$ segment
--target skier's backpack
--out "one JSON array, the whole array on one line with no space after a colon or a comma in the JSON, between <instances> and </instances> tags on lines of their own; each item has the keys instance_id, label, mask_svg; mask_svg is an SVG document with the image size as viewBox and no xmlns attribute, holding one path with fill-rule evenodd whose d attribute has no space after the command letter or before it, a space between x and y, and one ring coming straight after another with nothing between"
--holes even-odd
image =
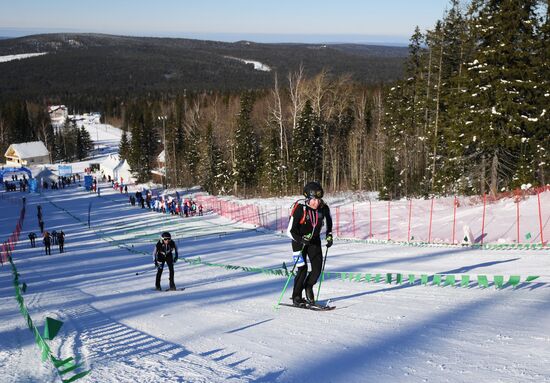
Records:
<instances>
[{"instance_id":1,"label":"skier's backpack","mask_svg":"<svg viewBox=\"0 0 550 383\"><path fill-rule=\"evenodd\" d=\"M289 222L291 218L292 218L295 211L299 206L302 206L303 210L302 218L301 218L299 223L302 224L304 224L306 220L306 207L304 203L301 201L305 201L305 199L299 199L291 205L290 209Z\"/></svg>"}]
</instances>

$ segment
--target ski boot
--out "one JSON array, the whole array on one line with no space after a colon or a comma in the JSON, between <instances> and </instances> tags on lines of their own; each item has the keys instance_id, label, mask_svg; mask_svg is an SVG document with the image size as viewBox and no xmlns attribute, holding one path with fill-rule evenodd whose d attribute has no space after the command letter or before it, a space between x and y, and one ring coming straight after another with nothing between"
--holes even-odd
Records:
<instances>
[{"instance_id":1,"label":"ski boot","mask_svg":"<svg viewBox=\"0 0 550 383\"><path fill-rule=\"evenodd\" d=\"M297 307L304 308L307 306L307 302L301 297L293 297L292 300L294 306Z\"/></svg>"},{"instance_id":2,"label":"ski boot","mask_svg":"<svg viewBox=\"0 0 550 383\"><path fill-rule=\"evenodd\" d=\"M315 305L315 298L312 286L306 286L305 289L307 303L310 305Z\"/></svg>"}]
</instances>

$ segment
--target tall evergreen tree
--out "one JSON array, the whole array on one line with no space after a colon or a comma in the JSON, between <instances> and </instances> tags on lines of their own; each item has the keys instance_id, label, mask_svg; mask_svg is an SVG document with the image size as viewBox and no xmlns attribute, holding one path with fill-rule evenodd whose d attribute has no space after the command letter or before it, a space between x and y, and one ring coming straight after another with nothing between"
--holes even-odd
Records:
<instances>
[{"instance_id":1,"label":"tall evergreen tree","mask_svg":"<svg viewBox=\"0 0 550 383\"><path fill-rule=\"evenodd\" d=\"M77 141L76 156L78 160L82 160L89 156L89 152L93 149L93 142L89 133L83 126L77 131Z\"/></svg>"},{"instance_id":2,"label":"tall evergreen tree","mask_svg":"<svg viewBox=\"0 0 550 383\"><path fill-rule=\"evenodd\" d=\"M320 166L320 156L321 140L319 130L316 124L315 118L310 100L307 100L299 116L296 126L293 130L292 135L292 140L291 161L296 180L299 185L303 185L311 179L315 179L315 169Z\"/></svg>"},{"instance_id":3,"label":"tall evergreen tree","mask_svg":"<svg viewBox=\"0 0 550 383\"><path fill-rule=\"evenodd\" d=\"M158 135L155 130L151 111L145 106L142 110L137 110L135 116L131 119L136 122L131 131L132 135L130 143L131 151L129 158L129 163L132 169L136 174L140 183L149 180L151 176L151 171L156 165L156 160L158 153Z\"/></svg>"},{"instance_id":4,"label":"tall evergreen tree","mask_svg":"<svg viewBox=\"0 0 550 383\"><path fill-rule=\"evenodd\" d=\"M522 159L522 142L529 138L535 125L532 120L537 117L532 95L537 84L533 81L536 77L534 73L536 69L533 55L535 43L534 28L535 0L527 0L519 2L514 0L488 0L482 4L478 4L478 11L471 21L472 28L471 32L477 37L476 52L471 62L467 63L468 78L465 84L465 96L462 111L467 129L462 133L466 151L469 177L474 183L476 191L483 193L489 188L494 193L502 187L508 187L520 182L518 164L526 163L533 164L532 158ZM532 153L526 153L530 158Z\"/></svg>"},{"instance_id":5,"label":"tall evergreen tree","mask_svg":"<svg viewBox=\"0 0 550 383\"><path fill-rule=\"evenodd\" d=\"M126 159L127 161L130 157L130 153L131 149L130 142L128 139L128 135L126 130L123 130L122 133L120 142L119 147L119 155L121 159Z\"/></svg>"},{"instance_id":6,"label":"tall evergreen tree","mask_svg":"<svg viewBox=\"0 0 550 383\"><path fill-rule=\"evenodd\" d=\"M234 179L238 187L243 190L245 195L249 192L254 190L257 181L259 158L259 146L256 135L252 125L251 116L253 104L252 98L250 94L244 94L241 99L241 105L240 112L237 119L237 127L234 139L235 155L235 159L233 171Z\"/></svg>"},{"instance_id":7,"label":"tall evergreen tree","mask_svg":"<svg viewBox=\"0 0 550 383\"><path fill-rule=\"evenodd\" d=\"M274 193L279 195L282 193L283 187L282 177L283 165L281 162L280 151L279 134L278 127L274 124L268 126L262 145L261 158L261 184L263 188L262 193Z\"/></svg>"}]
</instances>

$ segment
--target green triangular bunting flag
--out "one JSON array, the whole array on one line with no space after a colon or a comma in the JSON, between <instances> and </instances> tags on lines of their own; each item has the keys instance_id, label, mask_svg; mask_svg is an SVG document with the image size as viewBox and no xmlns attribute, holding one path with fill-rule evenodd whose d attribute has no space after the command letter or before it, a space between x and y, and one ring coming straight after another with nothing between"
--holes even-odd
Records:
<instances>
[{"instance_id":1,"label":"green triangular bunting flag","mask_svg":"<svg viewBox=\"0 0 550 383\"><path fill-rule=\"evenodd\" d=\"M43 338L48 340L52 340L58 333L63 324L63 322L49 317L46 317L45 322Z\"/></svg>"}]
</instances>

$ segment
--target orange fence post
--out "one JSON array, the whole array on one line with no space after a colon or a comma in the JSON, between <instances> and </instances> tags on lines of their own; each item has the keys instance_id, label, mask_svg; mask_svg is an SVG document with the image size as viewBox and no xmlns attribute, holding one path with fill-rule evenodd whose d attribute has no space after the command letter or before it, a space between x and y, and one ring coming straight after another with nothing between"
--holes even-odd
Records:
<instances>
[{"instance_id":1,"label":"orange fence post","mask_svg":"<svg viewBox=\"0 0 550 383\"><path fill-rule=\"evenodd\" d=\"M353 233L353 237L356 238L356 227L355 210L355 206L353 202L352 207L352 217Z\"/></svg>"},{"instance_id":2,"label":"orange fence post","mask_svg":"<svg viewBox=\"0 0 550 383\"><path fill-rule=\"evenodd\" d=\"M388 203L388 219L387 236L387 240L390 241L390 216L391 204L391 200L389 200Z\"/></svg>"},{"instance_id":3,"label":"orange fence post","mask_svg":"<svg viewBox=\"0 0 550 383\"><path fill-rule=\"evenodd\" d=\"M519 190L516 190L516 196L515 200L516 204L516 220L517 242L519 245L520 241L520 204L521 198L519 195Z\"/></svg>"},{"instance_id":4,"label":"orange fence post","mask_svg":"<svg viewBox=\"0 0 550 383\"><path fill-rule=\"evenodd\" d=\"M452 237L452 244L456 243L455 242L456 221L456 214L457 206L458 200L457 202L457 198L455 195L453 206L453 218Z\"/></svg>"},{"instance_id":5,"label":"orange fence post","mask_svg":"<svg viewBox=\"0 0 550 383\"><path fill-rule=\"evenodd\" d=\"M369 200L369 238L372 238L372 205L370 199Z\"/></svg>"},{"instance_id":6,"label":"orange fence post","mask_svg":"<svg viewBox=\"0 0 550 383\"><path fill-rule=\"evenodd\" d=\"M432 197L431 204L430 214L429 225L429 230L428 243L431 243L432 225L433 211L434 201L434 197Z\"/></svg>"},{"instance_id":7,"label":"orange fence post","mask_svg":"<svg viewBox=\"0 0 550 383\"><path fill-rule=\"evenodd\" d=\"M481 240L481 246L483 246L484 238L485 217L486 209L486 195L484 192L483 199L483 212L482 221Z\"/></svg>"},{"instance_id":8,"label":"orange fence post","mask_svg":"<svg viewBox=\"0 0 550 383\"><path fill-rule=\"evenodd\" d=\"M337 207L336 210L336 236L339 237L340 235L340 207Z\"/></svg>"},{"instance_id":9,"label":"orange fence post","mask_svg":"<svg viewBox=\"0 0 550 383\"><path fill-rule=\"evenodd\" d=\"M540 189L537 189L538 208L539 216L539 224L540 232L541 244L544 248L545 244L543 234L542 216L542 212L540 198Z\"/></svg>"},{"instance_id":10,"label":"orange fence post","mask_svg":"<svg viewBox=\"0 0 550 383\"><path fill-rule=\"evenodd\" d=\"M411 238L410 234L411 226L412 207L412 199L410 199L409 202L409 211L408 228L408 232L407 241L410 242Z\"/></svg>"}]
</instances>

